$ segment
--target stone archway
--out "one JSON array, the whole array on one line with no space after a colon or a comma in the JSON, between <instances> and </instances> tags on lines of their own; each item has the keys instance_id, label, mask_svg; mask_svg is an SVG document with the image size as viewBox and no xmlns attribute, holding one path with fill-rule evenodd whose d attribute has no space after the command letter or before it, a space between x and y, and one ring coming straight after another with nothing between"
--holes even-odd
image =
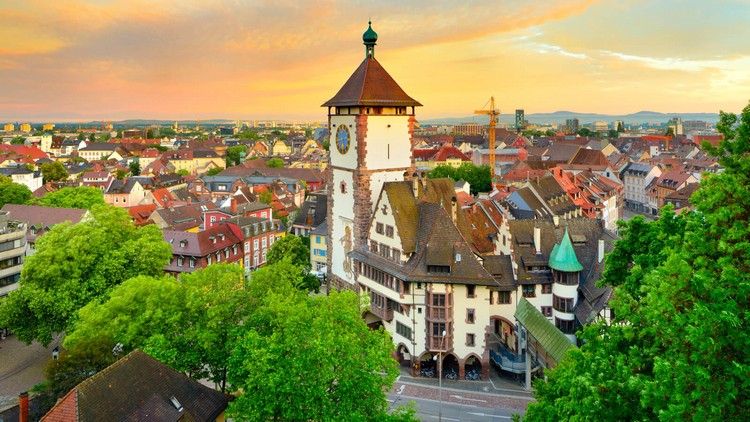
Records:
<instances>
[{"instance_id":1,"label":"stone archway","mask_svg":"<svg viewBox=\"0 0 750 422\"><path fill-rule=\"evenodd\" d=\"M448 353L443 356L442 370L443 378L451 380L457 380L459 376L459 372L460 366L458 358L452 353Z\"/></svg>"},{"instance_id":2,"label":"stone archway","mask_svg":"<svg viewBox=\"0 0 750 422\"><path fill-rule=\"evenodd\" d=\"M512 351L517 350L517 341L515 333L515 324L506 318L498 315L493 315L490 317L491 325L491 331L493 339L491 340L496 340ZM492 341L488 342L492 344Z\"/></svg>"},{"instance_id":3,"label":"stone archway","mask_svg":"<svg viewBox=\"0 0 750 422\"><path fill-rule=\"evenodd\" d=\"M400 343L397 347L395 354L397 361L402 365L400 366L410 367L412 363L412 357L409 350L407 346L402 343Z\"/></svg>"},{"instance_id":4,"label":"stone archway","mask_svg":"<svg viewBox=\"0 0 750 422\"><path fill-rule=\"evenodd\" d=\"M434 358L435 354L430 352L424 352L420 357L418 363L417 372L418 376L422 377L433 378L437 377L437 367L436 362Z\"/></svg>"},{"instance_id":5,"label":"stone archway","mask_svg":"<svg viewBox=\"0 0 750 422\"><path fill-rule=\"evenodd\" d=\"M482 371L483 367L481 359L474 354L470 354L465 360L464 367L464 379L469 380L479 380L482 376Z\"/></svg>"}]
</instances>

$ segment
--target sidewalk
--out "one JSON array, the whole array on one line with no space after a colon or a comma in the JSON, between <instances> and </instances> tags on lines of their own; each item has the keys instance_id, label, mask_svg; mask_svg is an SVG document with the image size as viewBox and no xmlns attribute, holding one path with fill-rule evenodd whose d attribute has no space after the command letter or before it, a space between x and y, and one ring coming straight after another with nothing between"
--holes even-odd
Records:
<instances>
[{"instance_id":1,"label":"sidewalk","mask_svg":"<svg viewBox=\"0 0 750 422\"><path fill-rule=\"evenodd\" d=\"M59 340L55 340L46 348L38 343L26 344L12 336L0 341L0 403L4 399L15 401L19 393L28 390L44 380L44 367L51 358L52 349L59 344Z\"/></svg>"},{"instance_id":2,"label":"sidewalk","mask_svg":"<svg viewBox=\"0 0 750 422\"><path fill-rule=\"evenodd\" d=\"M499 376L495 369L491 367L490 374L490 379L486 381L451 380L443 379L442 388L460 392L469 392L529 400L533 399L531 393L525 390L520 382L516 382L510 379ZM401 374L397 382L408 385L422 386L436 388L439 386L439 380L435 378L412 377L408 368L401 367Z\"/></svg>"}]
</instances>

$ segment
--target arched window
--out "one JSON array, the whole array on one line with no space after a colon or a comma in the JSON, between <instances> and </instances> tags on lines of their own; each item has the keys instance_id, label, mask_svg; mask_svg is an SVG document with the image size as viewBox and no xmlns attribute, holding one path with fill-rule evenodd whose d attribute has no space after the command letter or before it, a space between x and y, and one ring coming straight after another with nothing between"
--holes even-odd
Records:
<instances>
[{"instance_id":1,"label":"arched window","mask_svg":"<svg viewBox=\"0 0 750 422\"><path fill-rule=\"evenodd\" d=\"M340 189L342 194L346 194L347 190L347 186L345 181L342 181L340 185Z\"/></svg>"}]
</instances>

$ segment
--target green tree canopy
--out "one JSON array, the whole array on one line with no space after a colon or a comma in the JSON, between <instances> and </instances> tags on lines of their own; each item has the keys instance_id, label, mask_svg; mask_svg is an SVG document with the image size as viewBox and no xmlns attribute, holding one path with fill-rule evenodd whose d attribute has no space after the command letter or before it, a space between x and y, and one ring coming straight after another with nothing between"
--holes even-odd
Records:
<instances>
[{"instance_id":1,"label":"green tree canopy","mask_svg":"<svg viewBox=\"0 0 750 422\"><path fill-rule=\"evenodd\" d=\"M428 178L450 178L455 181L463 180L469 182L471 193L476 194L480 192L489 192L491 189L491 182L489 165L477 166L470 163L463 163L457 168L447 165L440 165L436 167L428 173Z\"/></svg>"},{"instance_id":2,"label":"green tree canopy","mask_svg":"<svg viewBox=\"0 0 750 422\"><path fill-rule=\"evenodd\" d=\"M125 353L140 347L164 363L197 379L211 379L223 390L226 386L227 363L234 345L233 333L248 317L251 302L249 292L245 287L242 267L230 264L215 264L189 274L182 275L179 280L166 276L159 277L139 276L128 280L114 288L107 301L102 303L92 302L80 310L79 319L65 341L65 347L75 348L92 338L102 338L111 344L121 344Z\"/></svg>"},{"instance_id":3,"label":"green tree canopy","mask_svg":"<svg viewBox=\"0 0 750 422\"><path fill-rule=\"evenodd\" d=\"M31 199L32 193L27 186L15 183L13 183L11 178L0 175L0 208L6 204L10 203L13 204L25 204Z\"/></svg>"},{"instance_id":4,"label":"green tree canopy","mask_svg":"<svg viewBox=\"0 0 750 422\"><path fill-rule=\"evenodd\" d=\"M62 208L74 208L91 209L96 206L105 204L103 194L100 189L86 186L81 186L77 187L66 187L56 191L47 194L40 198L32 200L32 204L37 205Z\"/></svg>"},{"instance_id":5,"label":"green tree canopy","mask_svg":"<svg viewBox=\"0 0 750 422\"><path fill-rule=\"evenodd\" d=\"M213 176L217 175L223 171L225 169L220 167L219 167L216 167L209 169L206 173L207 176Z\"/></svg>"},{"instance_id":6,"label":"green tree canopy","mask_svg":"<svg viewBox=\"0 0 750 422\"><path fill-rule=\"evenodd\" d=\"M266 161L266 165L271 168L283 168L285 164L283 159L276 157L275 157Z\"/></svg>"},{"instance_id":7,"label":"green tree canopy","mask_svg":"<svg viewBox=\"0 0 750 422\"><path fill-rule=\"evenodd\" d=\"M301 275L300 283L297 287L304 290L317 291L320 286L320 282L315 276L310 273L311 269L310 254L309 237L301 237L293 235L287 235L274 242L267 255L267 263L272 264L280 262L285 260L298 268Z\"/></svg>"},{"instance_id":8,"label":"green tree canopy","mask_svg":"<svg viewBox=\"0 0 750 422\"><path fill-rule=\"evenodd\" d=\"M228 414L240 420L389 420L388 405L385 394L395 380L398 373L397 363L392 357L393 344L389 335L382 329L370 330L361 318L360 299L354 292L334 292L329 296L309 297L291 297L272 292L266 296L263 312L256 319L257 324L248 329L241 338L229 362L229 380L232 387L243 393L230 404ZM405 420L410 416L399 415Z\"/></svg>"},{"instance_id":9,"label":"green tree canopy","mask_svg":"<svg viewBox=\"0 0 750 422\"><path fill-rule=\"evenodd\" d=\"M26 140L27 139L21 136L16 136L11 140L11 144L14 145L23 145L25 142Z\"/></svg>"},{"instance_id":10,"label":"green tree canopy","mask_svg":"<svg viewBox=\"0 0 750 422\"><path fill-rule=\"evenodd\" d=\"M593 132L589 129L584 127L578 130L577 134L581 136L586 137L595 136L595 132Z\"/></svg>"},{"instance_id":11,"label":"green tree canopy","mask_svg":"<svg viewBox=\"0 0 750 422\"><path fill-rule=\"evenodd\" d=\"M232 146L227 149L225 161L226 161L226 166L228 167L241 164L244 156L243 154L247 154L247 145L238 145L236 146Z\"/></svg>"},{"instance_id":12,"label":"green tree canopy","mask_svg":"<svg viewBox=\"0 0 750 422\"><path fill-rule=\"evenodd\" d=\"M41 164L41 170L43 177L44 183L51 181L57 181L66 180L68 177L68 171L61 162L56 161L52 162Z\"/></svg>"},{"instance_id":13,"label":"green tree canopy","mask_svg":"<svg viewBox=\"0 0 750 422\"><path fill-rule=\"evenodd\" d=\"M612 307L616 318L613 325L595 323L582 332L583 347L571 352L544 380L535 385L536 402L530 405L525 418L533 420L745 420L750 411L750 344L747 329L750 324L750 202L750 109L748 105L740 117L722 112L717 128L726 136L720 147L708 149L718 157L724 172L704 175L700 187L690 199L696 211L677 216L668 206L657 221L649 223L637 218L623 226L623 237L608 257L603 282L616 285Z\"/></svg>"},{"instance_id":14,"label":"green tree canopy","mask_svg":"<svg viewBox=\"0 0 750 422\"><path fill-rule=\"evenodd\" d=\"M139 275L160 275L171 256L171 247L163 240L161 232L156 226L135 227L125 210L104 205L92 207L90 218L76 224L64 223L56 225L36 242L36 254L27 257L21 275L20 287L0 303L0 326L8 327L23 341L37 340L44 344L48 344L54 334L66 330L74 319L78 310L93 300L98 300L104 297L116 286L129 278Z\"/></svg>"},{"instance_id":15,"label":"green tree canopy","mask_svg":"<svg viewBox=\"0 0 750 422\"><path fill-rule=\"evenodd\" d=\"M141 167L139 162L137 159L130 162L129 166L130 174L133 176L139 176L141 172Z\"/></svg>"}]
</instances>

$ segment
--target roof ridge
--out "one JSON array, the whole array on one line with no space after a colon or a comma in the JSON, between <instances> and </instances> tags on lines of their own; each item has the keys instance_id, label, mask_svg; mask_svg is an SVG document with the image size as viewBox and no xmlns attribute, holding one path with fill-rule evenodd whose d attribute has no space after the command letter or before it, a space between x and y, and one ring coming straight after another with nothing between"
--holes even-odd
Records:
<instances>
[{"instance_id":1,"label":"roof ridge","mask_svg":"<svg viewBox=\"0 0 750 422\"><path fill-rule=\"evenodd\" d=\"M105 373L110 372L111 368L119 367L123 363L130 359L136 352L138 352L145 355L146 354L139 349L135 349L130 352L121 358L117 360L105 368L99 371L82 381L73 388L77 389L91 382L96 379L100 378Z\"/></svg>"}]
</instances>

